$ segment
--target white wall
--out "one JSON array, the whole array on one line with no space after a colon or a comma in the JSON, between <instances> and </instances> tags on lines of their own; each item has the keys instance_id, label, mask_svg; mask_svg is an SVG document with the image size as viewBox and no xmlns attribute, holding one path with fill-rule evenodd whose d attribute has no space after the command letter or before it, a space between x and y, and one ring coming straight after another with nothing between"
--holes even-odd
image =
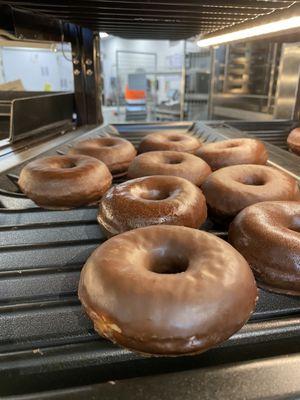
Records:
<instances>
[{"instance_id":1,"label":"white wall","mask_svg":"<svg viewBox=\"0 0 300 400\"><path fill-rule=\"evenodd\" d=\"M57 91L73 91L73 78L72 63L65 58L60 51L56 53L50 50L42 49L35 49L11 47L2 47L0 53L2 68L0 76L0 83L4 83L16 80L21 79L25 90L34 91L42 91L46 90ZM71 54L69 52L66 57L70 58Z\"/></svg>"}]
</instances>

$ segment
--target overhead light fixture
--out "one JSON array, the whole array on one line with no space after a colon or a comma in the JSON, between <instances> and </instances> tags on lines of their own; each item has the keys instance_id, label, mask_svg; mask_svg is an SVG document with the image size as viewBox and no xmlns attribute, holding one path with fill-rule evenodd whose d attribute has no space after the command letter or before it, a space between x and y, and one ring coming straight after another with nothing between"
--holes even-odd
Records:
<instances>
[{"instance_id":1,"label":"overhead light fixture","mask_svg":"<svg viewBox=\"0 0 300 400\"><path fill-rule=\"evenodd\" d=\"M105 32L100 32L100 34L99 34L101 39L106 38L110 35L109 34Z\"/></svg>"},{"instance_id":2,"label":"overhead light fixture","mask_svg":"<svg viewBox=\"0 0 300 400\"><path fill-rule=\"evenodd\" d=\"M53 43L24 41L8 40L2 39L1 35L0 37L0 47L10 48L27 49L34 49L49 50L53 52L57 52L57 44Z\"/></svg>"},{"instance_id":3,"label":"overhead light fixture","mask_svg":"<svg viewBox=\"0 0 300 400\"><path fill-rule=\"evenodd\" d=\"M235 41L239 41L243 39L251 38L273 33L288 30L295 28L300 28L300 16L295 16L287 19L281 20L274 22L264 24L249 28L242 29L237 31L223 34L216 36L210 37L205 39L201 39L196 43L200 47L207 47L221 44Z\"/></svg>"}]
</instances>

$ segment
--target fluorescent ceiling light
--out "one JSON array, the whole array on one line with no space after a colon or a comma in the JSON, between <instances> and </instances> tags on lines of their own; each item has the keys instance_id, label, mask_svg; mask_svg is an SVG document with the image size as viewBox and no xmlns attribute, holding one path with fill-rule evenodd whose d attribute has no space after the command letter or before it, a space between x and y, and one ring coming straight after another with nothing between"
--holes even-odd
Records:
<instances>
[{"instance_id":1,"label":"fluorescent ceiling light","mask_svg":"<svg viewBox=\"0 0 300 400\"><path fill-rule=\"evenodd\" d=\"M55 43L37 42L23 41L3 40L1 36L0 37L0 47L11 48L21 48L50 50L54 52L57 52L57 44Z\"/></svg>"},{"instance_id":2,"label":"fluorescent ceiling light","mask_svg":"<svg viewBox=\"0 0 300 400\"><path fill-rule=\"evenodd\" d=\"M104 32L100 32L99 36L100 34L100 38L104 39L102 38L106 38L110 35L108 33Z\"/></svg>"},{"instance_id":3,"label":"fluorescent ceiling light","mask_svg":"<svg viewBox=\"0 0 300 400\"><path fill-rule=\"evenodd\" d=\"M196 43L200 47L207 47L230 42L234 41L238 41L244 39L251 38L263 35L291 29L296 28L300 28L300 16L296 16L287 19L281 20L274 22L256 26L255 27L242 29L238 31L228 33L216 36L210 37L206 39L201 39Z\"/></svg>"}]
</instances>

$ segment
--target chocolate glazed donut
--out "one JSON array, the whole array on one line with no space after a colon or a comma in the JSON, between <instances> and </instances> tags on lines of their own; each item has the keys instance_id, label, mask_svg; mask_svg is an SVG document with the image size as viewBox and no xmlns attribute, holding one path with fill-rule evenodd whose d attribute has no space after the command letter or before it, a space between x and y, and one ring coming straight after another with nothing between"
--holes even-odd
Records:
<instances>
[{"instance_id":1,"label":"chocolate glazed donut","mask_svg":"<svg viewBox=\"0 0 300 400\"><path fill-rule=\"evenodd\" d=\"M243 209L249 205L264 201L273 200L295 200L299 198L299 188L296 180L285 173L271 167L256 165L242 165L226 167L214 172L209 176L202 186L203 191L212 217L218 220L222 220L231 219Z\"/></svg>"},{"instance_id":2,"label":"chocolate glazed donut","mask_svg":"<svg viewBox=\"0 0 300 400\"><path fill-rule=\"evenodd\" d=\"M141 142L138 149L139 153L142 153L152 151L179 151L183 152L194 153L202 144L199 139L188 134L179 133L167 131L160 131L147 135Z\"/></svg>"},{"instance_id":3,"label":"chocolate glazed donut","mask_svg":"<svg viewBox=\"0 0 300 400\"><path fill-rule=\"evenodd\" d=\"M198 156L207 162L213 170L216 170L230 165L251 164L266 164L268 158L268 154L264 144L260 141L255 139L242 138L240 139L235 139L222 141L205 145L200 148L196 151L196 155Z\"/></svg>"},{"instance_id":4,"label":"chocolate glazed donut","mask_svg":"<svg viewBox=\"0 0 300 400\"><path fill-rule=\"evenodd\" d=\"M76 155L78 156L54 156L37 159L29 163L22 169L18 183L22 191L39 206L48 209L67 209L93 203L99 200L101 197L111 185L112 177L104 163L91 157Z\"/></svg>"},{"instance_id":5,"label":"chocolate glazed donut","mask_svg":"<svg viewBox=\"0 0 300 400\"><path fill-rule=\"evenodd\" d=\"M98 159L105 163L113 175L116 176L126 173L129 165L136 155L136 151L133 145L128 141L122 138L112 137L104 137L100 138L93 138L77 142L74 147L70 149L69 154L81 154L90 156Z\"/></svg>"},{"instance_id":6,"label":"chocolate glazed donut","mask_svg":"<svg viewBox=\"0 0 300 400\"><path fill-rule=\"evenodd\" d=\"M229 241L246 259L250 265L261 287L274 292L300 296L300 202L265 202L256 204L246 208L235 218L229 229Z\"/></svg>"},{"instance_id":7,"label":"chocolate glazed donut","mask_svg":"<svg viewBox=\"0 0 300 400\"><path fill-rule=\"evenodd\" d=\"M209 233L189 228L176 226L152 226L127 232L110 239L95 250L87 261L81 273L79 288L79 297L88 315L93 321L96 331L110 340L135 351L149 354L171 356L200 353L224 341L243 326L254 309L257 296L257 290L254 278L246 261L234 248L224 241Z\"/></svg>"},{"instance_id":8,"label":"chocolate glazed donut","mask_svg":"<svg viewBox=\"0 0 300 400\"><path fill-rule=\"evenodd\" d=\"M288 136L287 141L289 149L294 153L298 155L300 155L300 128L294 128L296 129L292 130Z\"/></svg>"},{"instance_id":9,"label":"chocolate glazed donut","mask_svg":"<svg viewBox=\"0 0 300 400\"><path fill-rule=\"evenodd\" d=\"M212 172L210 168L206 162L191 154L182 152L166 151L154 151L142 154L136 157L129 166L128 173L128 178L136 178L145 176L158 175L178 176L187 179L199 187L203 182Z\"/></svg>"},{"instance_id":10,"label":"chocolate glazed donut","mask_svg":"<svg viewBox=\"0 0 300 400\"><path fill-rule=\"evenodd\" d=\"M206 220L207 214L205 199L200 189L188 181L182 178L170 176L150 176L131 180L113 187L104 195L99 205L98 221L108 236L116 235L122 232L144 226L161 224L176 225L182 225L190 227L197 228Z\"/></svg>"}]
</instances>

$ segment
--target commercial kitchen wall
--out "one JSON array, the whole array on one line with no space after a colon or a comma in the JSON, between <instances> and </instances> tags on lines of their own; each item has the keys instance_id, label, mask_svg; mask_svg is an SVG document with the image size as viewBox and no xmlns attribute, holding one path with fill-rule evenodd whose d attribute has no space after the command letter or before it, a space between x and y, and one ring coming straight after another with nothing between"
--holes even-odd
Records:
<instances>
[{"instance_id":1,"label":"commercial kitchen wall","mask_svg":"<svg viewBox=\"0 0 300 400\"><path fill-rule=\"evenodd\" d=\"M101 48L104 84L104 93L106 98L112 96L113 89L111 85L111 78L116 78L116 51L121 51L144 52L157 54L157 71L161 72L164 71L180 70L183 62L183 56L184 42L182 41L171 42L167 40L161 40L157 41L153 40L130 40L117 37L109 37L101 41ZM168 77L162 76L158 77L159 82L158 101L159 102L166 100L166 94L164 90L164 84L167 79L173 81L174 86L178 86L180 89L180 76L169 76ZM198 48L192 43L188 42L188 50L194 51ZM135 68L139 68L138 64Z\"/></svg>"},{"instance_id":2,"label":"commercial kitchen wall","mask_svg":"<svg viewBox=\"0 0 300 400\"><path fill-rule=\"evenodd\" d=\"M65 58L59 45L53 46L53 48L45 49L0 46L0 84L21 79L25 90L42 91L73 91L73 85L72 63L69 61L71 54L67 44L65 44ZM180 70L183 62L183 50L184 42L180 41L172 42L165 40L156 41L152 40L129 40L116 37L109 37L101 41L101 48L104 82L104 89L105 97L109 96L112 90L111 85L111 78L116 76L116 50L143 52L153 53L157 54L157 71L165 71ZM162 101L166 100L166 93L164 89L166 80L168 80L173 88L180 87L180 76L172 75L167 77L162 76L158 77L159 83L158 100ZM191 42L187 42L187 51L198 51L196 45Z\"/></svg>"},{"instance_id":3,"label":"commercial kitchen wall","mask_svg":"<svg viewBox=\"0 0 300 400\"><path fill-rule=\"evenodd\" d=\"M15 47L0 47L0 84L21 79L25 90L36 91L74 91L73 80L72 62L70 61L71 53L66 49L65 53L66 59L60 50L56 51L49 49L42 49Z\"/></svg>"}]
</instances>

